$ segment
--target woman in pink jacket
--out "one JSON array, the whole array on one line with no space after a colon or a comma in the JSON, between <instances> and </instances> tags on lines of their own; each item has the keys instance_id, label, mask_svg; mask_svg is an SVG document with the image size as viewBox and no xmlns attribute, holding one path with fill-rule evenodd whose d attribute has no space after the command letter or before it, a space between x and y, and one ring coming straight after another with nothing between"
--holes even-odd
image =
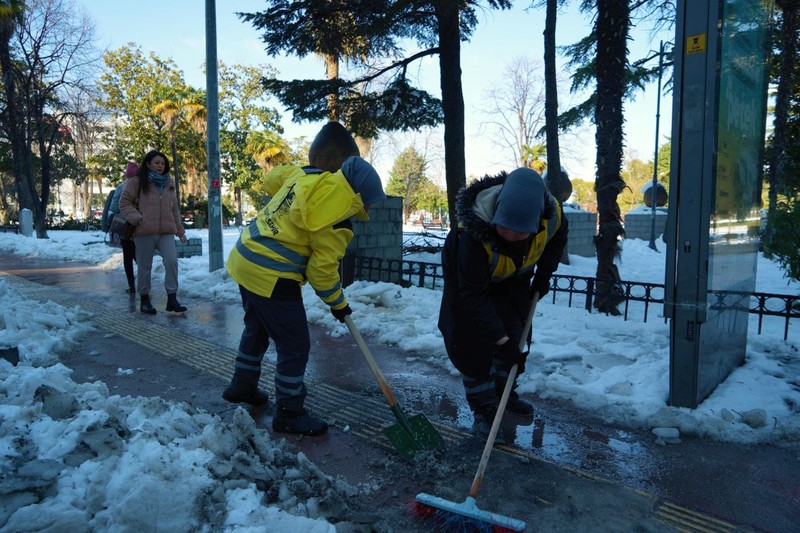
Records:
<instances>
[{"instance_id":1,"label":"woman in pink jacket","mask_svg":"<svg viewBox=\"0 0 800 533\"><path fill-rule=\"evenodd\" d=\"M175 182L169 175L169 163L166 156L158 151L150 151L145 156L136 175L128 180L123 190L120 202L120 211L127 221L136 227L134 238L138 271L137 290L141 299L140 312L154 315L156 311L150 302L151 276L153 256L156 250L160 252L165 270L165 278L164 283L167 295L166 312L185 312L187 308L179 303L176 296L178 289L178 264L175 243L175 235L183 244L187 242L184 229L181 223Z\"/></svg>"}]
</instances>

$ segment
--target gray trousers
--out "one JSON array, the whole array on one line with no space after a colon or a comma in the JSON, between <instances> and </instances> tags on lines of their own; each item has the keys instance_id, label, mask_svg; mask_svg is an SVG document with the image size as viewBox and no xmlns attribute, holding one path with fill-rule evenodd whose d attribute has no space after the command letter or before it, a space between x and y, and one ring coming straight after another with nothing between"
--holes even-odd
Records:
<instances>
[{"instance_id":1,"label":"gray trousers","mask_svg":"<svg viewBox=\"0 0 800 533\"><path fill-rule=\"evenodd\" d=\"M151 234L153 235L134 236L136 259L138 270L137 289L138 295L148 295L151 290L151 278L153 258L156 250L160 252L165 271L164 284L167 294L175 294L178 290L178 265L174 234Z\"/></svg>"}]
</instances>

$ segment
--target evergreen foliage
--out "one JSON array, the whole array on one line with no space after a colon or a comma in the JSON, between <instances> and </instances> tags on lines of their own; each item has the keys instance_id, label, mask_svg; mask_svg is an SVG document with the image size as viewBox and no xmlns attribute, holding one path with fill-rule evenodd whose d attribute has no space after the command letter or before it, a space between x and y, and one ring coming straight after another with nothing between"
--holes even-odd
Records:
<instances>
[{"instance_id":1,"label":"evergreen foliage","mask_svg":"<svg viewBox=\"0 0 800 533\"><path fill-rule=\"evenodd\" d=\"M769 206L768 225L763 244L765 255L774 259L782 266L787 276L795 280L800 280L800 63L795 56L800 45L800 7L793 0L778 0L777 20L774 56L772 64L772 81L777 83L776 106L774 113L774 128L768 145L769 163L767 177L769 184Z\"/></svg>"}]
</instances>

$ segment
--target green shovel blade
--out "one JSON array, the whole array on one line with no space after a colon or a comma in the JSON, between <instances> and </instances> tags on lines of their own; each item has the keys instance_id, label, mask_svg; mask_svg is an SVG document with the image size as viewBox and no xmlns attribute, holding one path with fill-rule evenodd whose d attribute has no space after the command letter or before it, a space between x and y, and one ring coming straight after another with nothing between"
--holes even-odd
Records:
<instances>
[{"instance_id":1,"label":"green shovel blade","mask_svg":"<svg viewBox=\"0 0 800 533\"><path fill-rule=\"evenodd\" d=\"M404 458L408 460L413 460L415 454L426 449L438 449L444 447L444 440L438 432L422 413L405 419L408 423L407 427L402 427L406 424L395 424L384 429L384 433L390 441Z\"/></svg>"}]
</instances>

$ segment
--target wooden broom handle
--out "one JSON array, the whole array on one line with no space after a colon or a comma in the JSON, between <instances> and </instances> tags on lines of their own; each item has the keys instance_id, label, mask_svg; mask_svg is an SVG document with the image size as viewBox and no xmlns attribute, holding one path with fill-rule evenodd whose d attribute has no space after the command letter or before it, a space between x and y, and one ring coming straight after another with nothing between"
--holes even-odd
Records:
<instances>
[{"instance_id":1,"label":"wooden broom handle","mask_svg":"<svg viewBox=\"0 0 800 533\"><path fill-rule=\"evenodd\" d=\"M514 364L510 370L497 410L480 462L469 492L469 497L476 498L481 486L485 471L496 437L517 373L518 365ZM534 294L519 344L520 351L522 351L528 335L532 326L532 321L539 298L538 292Z\"/></svg>"}]
</instances>

